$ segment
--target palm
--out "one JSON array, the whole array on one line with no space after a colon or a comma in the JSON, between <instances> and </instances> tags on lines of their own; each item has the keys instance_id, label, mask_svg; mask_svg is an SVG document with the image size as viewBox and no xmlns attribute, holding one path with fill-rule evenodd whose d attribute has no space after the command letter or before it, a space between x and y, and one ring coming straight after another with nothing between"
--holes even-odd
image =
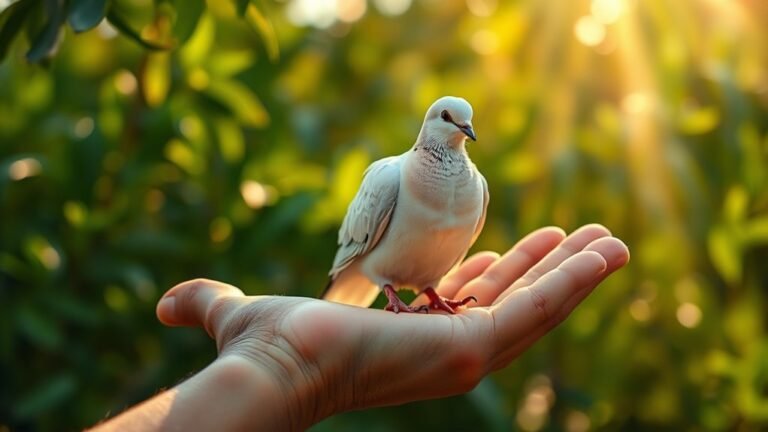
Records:
<instances>
[{"instance_id":1,"label":"palm","mask_svg":"<svg viewBox=\"0 0 768 432\"><path fill-rule=\"evenodd\" d=\"M458 315L428 314L398 314L305 298L264 296L246 297L235 287L210 281L191 281L175 287L165 297L175 297L175 311L159 304L157 313L162 321L171 325L203 325L216 340L221 355L240 355L260 365L285 373L288 380L305 379L336 389L346 409L383 405L450 395L467 391L489 372L503 367L562 320L603 279L628 261L627 248L604 228L592 225L576 231L564 240L562 231L550 228L536 231L521 241L503 256L488 252L476 254L443 280L437 291L443 297L460 299L472 294L479 302ZM414 304L425 304L425 299L417 298Z\"/></svg>"}]
</instances>

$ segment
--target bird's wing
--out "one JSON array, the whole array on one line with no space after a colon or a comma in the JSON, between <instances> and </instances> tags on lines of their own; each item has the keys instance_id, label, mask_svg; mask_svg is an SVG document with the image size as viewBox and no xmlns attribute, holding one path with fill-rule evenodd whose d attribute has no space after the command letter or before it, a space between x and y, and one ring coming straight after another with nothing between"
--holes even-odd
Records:
<instances>
[{"instance_id":1,"label":"bird's wing","mask_svg":"<svg viewBox=\"0 0 768 432\"><path fill-rule=\"evenodd\" d=\"M386 231L397 201L400 179L401 156L394 156L379 160L370 165L364 175L362 183L355 197L350 204L338 235L339 247L332 268L329 273L331 280L322 297L334 301L346 298L363 298L366 302L370 295L359 295L350 296L343 292L349 289L357 289L360 284L336 284L339 275L359 257L373 249ZM366 290L366 286L360 286L359 289ZM355 274L360 269L355 266ZM363 301L355 301L357 305Z\"/></svg>"}]
</instances>

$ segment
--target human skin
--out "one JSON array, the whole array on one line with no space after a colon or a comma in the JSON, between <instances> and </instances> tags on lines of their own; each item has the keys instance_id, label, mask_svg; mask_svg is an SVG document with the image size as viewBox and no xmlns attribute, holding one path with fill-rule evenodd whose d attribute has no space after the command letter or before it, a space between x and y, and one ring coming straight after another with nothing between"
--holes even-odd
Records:
<instances>
[{"instance_id":1,"label":"human skin","mask_svg":"<svg viewBox=\"0 0 768 432\"><path fill-rule=\"evenodd\" d=\"M479 252L442 280L437 292L452 300L474 295L479 301L457 314L401 314L340 304L309 298L273 296L245 296L238 288L223 283L201 279L184 282L170 289L157 304L157 316L167 326L202 326L217 343L218 358L190 379L97 426L95 430L302 430L327 417L346 411L456 395L472 390L484 376L505 366L558 324L602 281L629 261L628 248L601 225L586 225L566 237L562 229L551 227L534 231L502 256L492 252ZM419 297L413 305L425 304L427 300Z\"/></svg>"}]
</instances>

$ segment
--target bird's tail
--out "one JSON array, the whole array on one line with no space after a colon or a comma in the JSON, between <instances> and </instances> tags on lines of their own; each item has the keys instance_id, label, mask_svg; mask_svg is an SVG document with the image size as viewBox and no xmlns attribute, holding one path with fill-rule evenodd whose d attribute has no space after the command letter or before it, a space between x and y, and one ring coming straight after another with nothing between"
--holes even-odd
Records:
<instances>
[{"instance_id":1,"label":"bird's tail","mask_svg":"<svg viewBox=\"0 0 768 432\"><path fill-rule=\"evenodd\" d=\"M339 273L336 277L331 279L321 295L322 299L334 302L364 307L369 307L380 293L379 288L359 271L359 265L353 264Z\"/></svg>"}]
</instances>

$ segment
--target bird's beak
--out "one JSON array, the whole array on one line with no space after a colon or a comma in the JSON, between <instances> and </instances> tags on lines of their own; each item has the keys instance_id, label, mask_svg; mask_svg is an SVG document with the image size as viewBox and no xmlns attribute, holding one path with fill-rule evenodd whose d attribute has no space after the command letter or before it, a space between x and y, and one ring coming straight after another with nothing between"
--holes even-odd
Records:
<instances>
[{"instance_id":1,"label":"bird's beak","mask_svg":"<svg viewBox=\"0 0 768 432\"><path fill-rule=\"evenodd\" d=\"M473 141L476 141L476 135L473 129L471 124L467 123L468 124L460 125L456 125L465 135Z\"/></svg>"}]
</instances>

